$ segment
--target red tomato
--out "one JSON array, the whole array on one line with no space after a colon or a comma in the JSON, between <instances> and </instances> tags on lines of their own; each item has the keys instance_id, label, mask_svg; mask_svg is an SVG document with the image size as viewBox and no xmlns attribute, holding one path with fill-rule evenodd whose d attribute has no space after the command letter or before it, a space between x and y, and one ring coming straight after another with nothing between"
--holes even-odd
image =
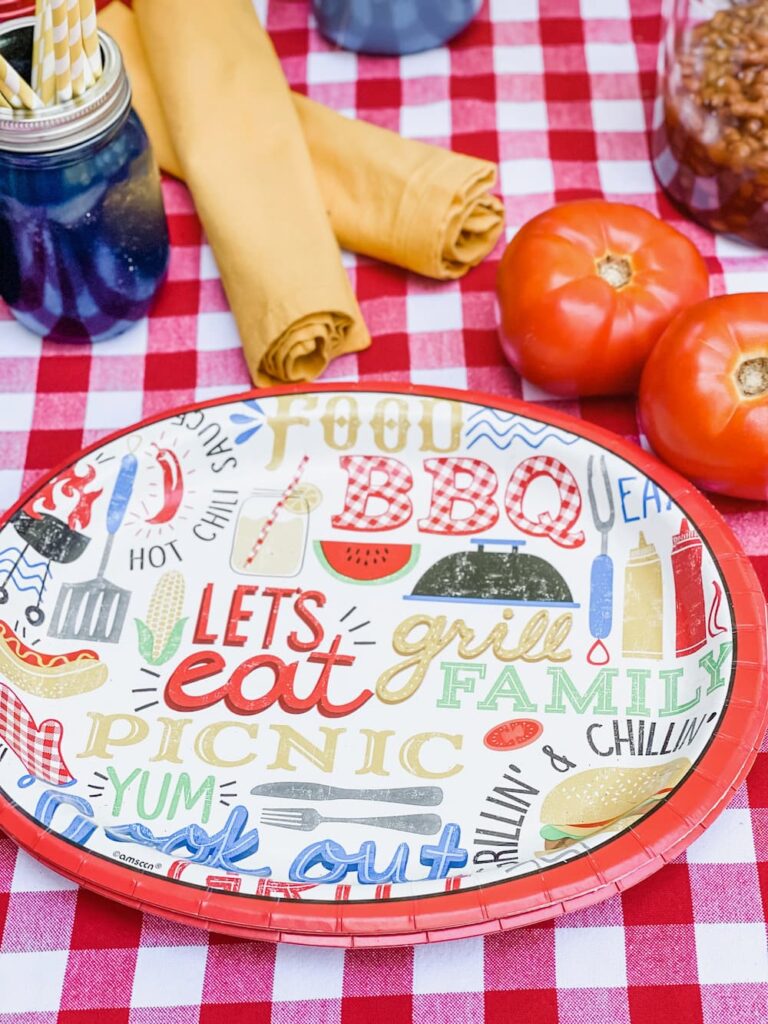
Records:
<instances>
[{"instance_id":1,"label":"red tomato","mask_svg":"<svg viewBox=\"0 0 768 1024\"><path fill-rule=\"evenodd\" d=\"M540 722L530 719L517 719L504 722L492 728L484 737L484 743L489 749L498 750L511 750L526 746L538 738L543 733L543 726Z\"/></svg>"},{"instance_id":2,"label":"red tomato","mask_svg":"<svg viewBox=\"0 0 768 1024\"><path fill-rule=\"evenodd\" d=\"M743 498L768 500L768 294L738 294L710 299L682 313L667 329L650 356L642 376L639 405L644 430L654 450L664 460L704 489Z\"/></svg>"},{"instance_id":3,"label":"red tomato","mask_svg":"<svg viewBox=\"0 0 768 1024\"><path fill-rule=\"evenodd\" d=\"M501 341L507 358L522 376L545 390L564 396L633 393L648 353L673 317L681 310L708 297L708 274L704 261L693 244L673 228L639 207L600 200L584 200L561 205L530 220L509 243L500 262L497 285L501 316Z\"/></svg>"}]
</instances>

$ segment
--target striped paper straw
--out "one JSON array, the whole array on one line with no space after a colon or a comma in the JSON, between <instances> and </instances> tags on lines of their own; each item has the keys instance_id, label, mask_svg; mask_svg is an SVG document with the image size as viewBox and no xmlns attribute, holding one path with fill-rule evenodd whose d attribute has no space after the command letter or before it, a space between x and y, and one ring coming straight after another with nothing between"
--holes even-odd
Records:
<instances>
[{"instance_id":1,"label":"striped paper straw","mask_svg":"<svg viewBox=\"0 0 768 1024\"><path fill-rule=\"evenodd\" d=\"M67 17L69 32L70 66L70 72L73 96L78 97L85 92L86 84L84 64L85 64L85 56L83 50L81 29L79 0L67 0Z\"/></svg>"},{"instance_id":2,"label":"striped paper straw","mask_svg":"<svg viewBox=\"0 0 768 1024\"><path fill-rule=\"evenodd\" d=\"M38 10L37 19L40 23L40 44L37 55L37 59L33 65L33 87L40 97L45 106L51 105L55 100L55 62L53 40L53 30L52 15L49 0L38 0Z\"/></svg>"},{"instance_id":3,"label":"striped paper straw","mask_svg":"<svg viewBox=\"0 0 768 1024\"><path fill-rule=\"evenodd\" d=\"M54 53L55 57L55 77L56 99L59 103L72 99L72 89L70 69L69 29L67 13L67 0L50 0L52 15Z\"/></svg>"},{"instance_id":4,"label":"striped paper straw","mask_svg":"<svg viewBox=\"0 0 768 1024\"><path fill-rule=\"evenodd\" d=\"M29 85L7 61L4 57L0 56L0 91L11 106L17 109L23 108L33 110L43 107L42 102Z\"/></svg>"},{"instance_id":5,"label":"striped paper straw","mask_svg":"<svg viewBox=\"0 0 768 1024\"><path fill-rule=\"evenodd\" d=\"M12 109L10 104L0 92L0 108L5 109Z\"/></svg>"},{"instance_id":6,"label":"striped paper straw","mask_svg":"<svg viewBox=\"0 0 768 1024\"><path fill-rule=\"evenodd\" d=\"M33 45L31 79L31 86L36 91L39 89L42 66L42 39L44 28L44 0L36 0L34 28L33 29Z\"/></svg>"},{"instance_id":7,"label":"striped paper straw","mask_svg":"<svg viewBox=\"0 0 768 1024\"><path fill-rule=\"evenodd\" d=\"M309 460L308 456L304 454L293 477L265 521L257 537L249 554L245 560L245 567L250 566L266 539L280 512L293 491L298 484Z\"/></svg>"},{"instance_id":8,"label":"striped paper straw","mask_svg":"<svg viewBox=\"0 0 768 1024\"><path fill-rule=\"evenodd\" d=\"M83 48L94 79L98 79L102 72L102 64L101 53L97 31L97 18L94 0L79 0L82 31Z\"/></svg>"}]
</instances>

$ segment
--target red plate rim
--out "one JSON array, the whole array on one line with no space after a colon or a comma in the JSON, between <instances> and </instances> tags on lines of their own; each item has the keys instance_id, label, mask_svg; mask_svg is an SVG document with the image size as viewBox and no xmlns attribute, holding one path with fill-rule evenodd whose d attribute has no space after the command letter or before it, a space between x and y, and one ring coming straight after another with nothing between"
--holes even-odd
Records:
<instances>
[{"instance_id":1,"label":"red plate rim","mask_svg":"<svg viewBox=\"0 0 768 1024\"><path fill-rule=\"evenodd\" d=\"M52 478L90 452L146 426L191 410L280 395L330 392L387 393L440 398L495 407L575 433L621 456L660 485L698 529L722 572L736 630L732 677L727 702L717 729L689 775L664 803L610 843L548 869L465 891L351 903L313 902L207 890L132 870L47 831L0 795L0 827L19 845L55 871L110 899L184 923L252 939L347 947L411 944L476 935L535 923L599 901L635 884L681 853L723 810L752 766L768 723L768 688L765 599L751 565L729 527L703 494L659 460L610 431L572 416L518 400L480 392L384 382L328 383L258 389L187 404L158 414L103 437L62 462L40 479ZM39 487L39 480L0 519L1 529Z\"/></svg>"}]
</instances>

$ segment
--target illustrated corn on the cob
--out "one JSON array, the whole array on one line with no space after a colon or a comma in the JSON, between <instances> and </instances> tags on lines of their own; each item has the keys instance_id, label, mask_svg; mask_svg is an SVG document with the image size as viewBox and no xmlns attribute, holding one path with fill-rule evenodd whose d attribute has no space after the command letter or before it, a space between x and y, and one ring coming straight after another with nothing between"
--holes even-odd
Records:
<instances>
[{"instance_id":1,"label":"illustrated corn on the cob","mask_svg":"<svg viewBox=\"0 0 768 1024\"><path fill-rule=\"evenodd\" d=\"M170 659L179 648L184 626L187 620L182 614L185 592L185 583L183 574L177 570L169 570L159 578L153 590L148 607L146 621L136 619L140 655L151 665L161 665Z\"/></svg>"}]
</instances>

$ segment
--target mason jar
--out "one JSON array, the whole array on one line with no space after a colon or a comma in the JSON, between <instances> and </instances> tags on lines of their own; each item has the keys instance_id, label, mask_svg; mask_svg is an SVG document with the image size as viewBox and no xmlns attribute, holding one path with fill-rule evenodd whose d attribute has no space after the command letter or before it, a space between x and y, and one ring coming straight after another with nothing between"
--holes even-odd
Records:
<instances>
[{"instance_id":1,"label":"mason jar","mask_svg":"<svg viewBox=\"0 0 768 1024\"><path fill-rule=\"evenodd\" d=\"M482 0L312 0L313 10L320 32L333 42L345 49L373 54L398 55L421 51L440 46L455 36L467 26L479 11Z\"/></svg>"},{"instance_id":2,"label":"mason jar","mask_svg":"<svg viewBox=\"0 0 768 1024\"><path fill-rule=\"evenodd\" d=\"M131 91L119 49L110 37L99 31L103 68L102 76L81 98L30 112L0 108L0 294L18 321L35 333L53 340L100 341L117 335L145 316L168 271L169 243L159 175L145 130L131 106ZM0 24L0 52L29 82L34 19L24 18Z\"/></svg>"},{"instance_id":3,"label":"mason jar","mask_svg":"<svg viewBox=\"0 0 768 1024\"><path fill-rule=\"evenodd\" d=\"M281 491L269 489L254 490L243 503L236 522L230 561L231 568L237 573L271 577L293 577L302 570L307 543L309 516L312 509L312 495L303 488L297 488L287 500Z\"/></svg>"},{"instance_id":4,"label":"mason jar","mask_svg":"<svg viewBox=\"0 0 768 1024\"><path fill-rule=\"evenodd\" d=\"M661 48L652 147L655 174L671 199L697 221L715 231L728 233L762 246L768 246L768 2L764 0L665 0L663 12L664 35Z\"/></svg>"}]
</instances>

